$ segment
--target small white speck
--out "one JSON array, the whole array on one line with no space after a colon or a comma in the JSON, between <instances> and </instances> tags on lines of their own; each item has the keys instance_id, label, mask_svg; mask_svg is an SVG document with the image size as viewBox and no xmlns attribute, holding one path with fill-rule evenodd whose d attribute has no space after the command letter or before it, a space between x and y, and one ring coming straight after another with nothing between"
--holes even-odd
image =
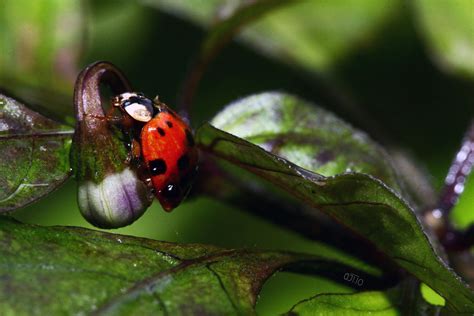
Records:
<instances>
[{"instance_id":1,"label":"small white speck","mask_svg":"<svg viewBox=\"0 0 474 316\"><path fill-rule=\"evenodd\" d=\"M456 159L459 163L460 162L464 161L467 157L467 152L463 150L461 151L457 154Z\"/></svg>"},{"instance_id":2,"label":"small white speck","mask_svg":"<svg viewBox=\"0 0 474 316\"><path fill-rule=\"evenodd\" d=\"M9 125L1 121L0 122L0 131L5 131L9 129Z\"/></svg>"},{"instance_id":3,"label":"small white speck","mask_svg":"<svg viewBox=\"0 0 474 316\"><path fill-rule=\"evenodd\" d=\"M454 188L454 192L457 194L461 194L464 190L464 185L460 183L459 183L457 184L456 184Z\"/></svg>"},{"instance_id":4,"label":"small white speck","mask_svg":"<svg viewBox=\"0 0 474 316\"><path fill-rule=\"evenodd\" d=\"M461 170L461 171L464 175L468 175L471 171L471 166L467 165L465 165Z\"/></svg>"},{"instance_id":5,"label":"small white speck","mask_svg":"<svg viewBox=\"0 0 474 316\"><path fill-rule=\"evenodd\" d=\"M459 164L455 164L449 169L449 173L457 173L459 171L460 167L460 165Z\"/></svg>"},{"instance_id":6,"label":"small white speck","mask_svg":"<svg viewBox=\"0 0 474 316\"><path fill-rule=\"evenodd\" d=\"M442 217L442 213L439 209L435 209L435 211L434 209L432 213L433 217L434 217L438 219Z\"/></svg>"},{"instance_id":7,"label":"small white speck","mask_svg":"<svg viewBox=\"0 0 474 316\"><path fill-rule=\"evenodd\" d=\"M39 150L43 152L47 151L46 147L42 146L41 145L39 149L41 149Z\"/></svg>"},{"instance_id":8,"label":"small white speck","mask_svg":"<svg viewBox=\"0 0 474 316\"><path fill-rule=\"evenodd\" d=\"M117 238L117 242L121 244L122 242L123 241L119 238Z\"/></svg>"},{"instance_id":9,"label":"small white speck","mask_svg":"<svg viewBox=\"0 0 474 316\"><path fill-rule=\"evenodd\" d=\"M137 267L137 263L133 263L133 267Z\"/></svg>"},{"instance_id":10,"label":"small white speck","mask_svg":"<svg viewBox=\"0 0 474 316\"><path fill-rule=\"evenodd\" d=\"M474 152L471 152L469 155L468 160L471 164L472 163L474 162Z\"/></svg>"},{"instance_id":11,"label":"small white speck","mask_svg":"<svg viewBox=\"0 0 474 316\"><path fill-rule=\"evenodd\" d=\"M457 177L456 182L459 183L464 183L465 181L465 177L462 175L461 175Z\"/></svg>"},{"instance_id":12,"label":"small white speck","mask_svg":"<svg viewBox=\"0 0 474 316\"><path fill-rule=\"evenodd\" d=\"M450 185L454 183L455 179L455 175L450 173L450 174L447 175L445 182L448 185Z\"/></svg>"}]
</instances>

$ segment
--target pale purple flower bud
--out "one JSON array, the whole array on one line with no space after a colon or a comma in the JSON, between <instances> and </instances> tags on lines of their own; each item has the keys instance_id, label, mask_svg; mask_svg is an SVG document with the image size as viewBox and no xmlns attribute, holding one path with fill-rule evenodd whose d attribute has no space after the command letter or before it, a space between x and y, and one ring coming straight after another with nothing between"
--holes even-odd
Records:
<instances>
[{"instance_id":1,"label":"pale purple flower bud","mask_svg":"<svg viewBox=\"0 0 474 316\"><path fill-rule=\"evenodd\" d=\"M85 181L80 184L78 192L78 201L80 210L83 216L92 224L98 227L105 228L116 228L125 226L130 224L140 217L150 204L153 197L149 193L147 188L131 169L127 168L122 171L106 175L101 182L97 184L92 181Z\"/></svg>"}]
</instances>

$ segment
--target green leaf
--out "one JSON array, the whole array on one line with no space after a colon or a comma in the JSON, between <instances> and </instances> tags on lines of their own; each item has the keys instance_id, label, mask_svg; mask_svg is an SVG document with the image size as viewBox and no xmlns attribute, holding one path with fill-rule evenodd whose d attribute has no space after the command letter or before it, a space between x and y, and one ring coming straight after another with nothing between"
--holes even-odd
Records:
<instances>
[{"instance_id":1,"label":"green leaf","mask_svg":"<svg viewBox=\"0 0 474 316\"><path fill-rule=\"evenodd\" d=\"M435 61L443 68L447 71L473 79L474 75L474 19L473 15L474 5L471 0L434 1L426 0L415 0L413 4L415 15L421 34L426 42Z\"/></svg>"},{"instance_id":2,"label":"green leaf","mask_svg":"<svg viewBox=\"0 0 474 316\"><path fill-rule=\"evenodd\" d=\"M233 20L226 25L233 29L233 33L226 29L227 34L236 33L241 27L245 26L240 38L261 51L282 61L303 67L310 70L319 72L331 70L339 61L370 41L389 20L399 12L403 2L396 0L390 2L349 0L331 1L276 1L268 0L253 1L249 4L245 1L235 1L229 2L224 0L202 1L198 0L188 1L146 0L144 2L167 12L185 17L196 23L210 27L211 33L207 39L207 43L221 44L213 39L216 34L225 29L225 19ZM292 3L280 10L274 10L269 14L255 22L255 18L262 16L261 8L271 4L265 8L265 14L274 8L280 8L277 4ZM249 20L248 15L254 16ZM238 9L245 7L244 11Z\"/></svg>"},{"instance_id":3,"label":"green leaf","mask_svg":"<svg viewBox=\"0 0 474 316\"><path fill-rule=\"evenodd\" d=\"M346 123L329 112L290 95L275 92L252 95L231 104L213 118L212 125L229 133L245 139L275 155L286 159L303 168L327 177L347 172L366 173L378 178L393 188L399 188L397 177L389 158L384 150L361 131L356 130Z\"/></svg>"},{"instance_id":4,"label":"green leaf","mask_svg":"<svg viewBox=\"0 0 474 316\"><path fill-rule=\"evenodd\" d=\"M306 69L317 72L330 72L339 62L364 45L368 45L382 27L388 23L400 10L403 1L394 0L388 2L372 1L344 0L342 1L302 1L297 5L293 5L268 15L252 25L242 33L242 37L251 43L251 45L271 56L275 57L284 62L297 65Z\"/></svg>"},{"instance_id":5,"label":"green leaf","mask_svg":"<svg viewBox=\"0 0 474 316\"><path fill-rule=\"evenodd\" d=\"M402 315L425 315L434 314L435 308L429 305L419 298L419 293L412 293L418 296L409 301L411 290L417 286L404 281L398 286L385 291L372 291L349 294L320 294L297 304L289 311L288 315L369 315L389 316Z\"/></svg>"},{"instance_id":6,"label":"green leaf","mask_svg":"<svg viewBox=\"0 0 474 316\"><path fill-rule=\"evenodd\" d=\"M421 282L420 287L420 291L424 299L428 302L433 305L443 306L445 305L445 301L443 297L439 296L438 294L425 284Z\"/></svg>"},{"instance_id":7,"label":"green leaf","mask_svg":"<svg viewBox=\"0 0 474 316\"><path fill-rule=\"evenodd\" d=\"M63 183L69 176L69 150L73 131L68 127L57 123L29 109L17 101L4 95L0 94L0 151L2 155L0 162L0 212L10 211L24 206L35 201L53 190Z\"/></svg>"},{"instance_id":8,"label":"green leaf","mask_svg":"<svg viewBox=\"0 0 474 316\"><path fill-rule=\"evenodd\" d=\"M271 251L225 249L197 244L177 244L69 227L44 227L22 224L5 217L0 218L0 314L88 314L94 311L99 314L165 314L169 315L212 314L254 314L254 305L263 282L276 271L288 265L303 262L315 268L328 269L342 273L347 267L317 256Z\"/></svg>"},{"instance_id":9,"label":"green leaf","mask_svg":"<svg viewBox=\"0 0 474 316\"><path fill-rule=\"evenodd\" d=\"M42 105L58 115L72 114L72 107L68 106L72 97L74 80L78 72L77 63L81 53L84 40L83 33L83 5L80 1L70 0L45 0L32 2L27 0L2 0L0 7L0 44L2 48L0 56L0 86L12 94L20 96L29 103Z\"/></svg>"},{"instance_id":10,"label":"green leaf","mask_svg":"<svg viewBox=\"0 0 474 316\"><path fill-rule=\"evenodd\" d=\"M225 9L221 8L220 12L221 14L217 16L217 21L215 21L206 37L205 41L202 43L201 54L203 56L209 55L219 47L225 44L227 40L230 40L238 32L240 28L254 21L260 17L284 5L299 2L296 0L258 0L260 1L248 2L242 2L234 7Z\"/></svg>"},{"instance_id":11,"label":"green leaf","mask_svg":"<svg viewBox=\"0 0 474 316\"><path fill-rule=\"evenodd\" d=\"M157 8L171 14L184 17L196 23L203 24L209 23L212 19L217 8L224 4L224 0L141 0L140 2L147 5Z\"/></svg>"},{"instance_id":12,"label":"green leaf","mask_svg":"<svg viewBox=\"0 0 474 316\"><path fill-rule=\"evenodd\" d=\"M291 139L302 139L310 142L313 138L317 139L320 134L328 136L310 145L327 149L336 148L343 143L340 151L330 159L326 159L326 165L341 156L350 161L354 153L348 143L366 153L372 152L365 147L372 147L372 143L355 130L348 134L349 127L328 113L317 109L311 111L309 105L302 101L283 94L267 93L244 99L232 105L216 117L213 122L221 127L229 128L237 137L205 123L197 132L196 139L201 148L213 154L262 177L277 185L305 203L326 213L358 234L365 237L400 266L428 285L446 299L448 307L458 312L474 312L474 294L450 269L439 257L434 250L409 204L395 191L379 179L390 183L391 177L383 177L383 173L374 174L379 178L360 172L370 172L370 165L346 165L357 172L345 172L344 161L335 164L336 168L325 176L306 169L263 149L274 150L265 138L269 133L271 138L284 140L285 131L294 135ZM313 151L305 149L296 160L301 164L306 161L314 161L313 171L323 170L324 165L318 165ZM308 212L301 214L302 220L318 221L317 212ZM248 137L253 141L262 137L267 143L262 142L260 147L244 139ZM286 157L291 158L293 150L298 150L298 146L293 146ZM352 137L361 142L353 144ZM266 112L266 119L258 114ZM260 136L256 132L258 128L262 129ZM349 154L345 154L344 148L348 148ZM311 135L308 128L312 126L313 130ZM254 115L245 115L249 111ZM305 167L312 166L308 162Z\"/></svg>"}]
</instances>

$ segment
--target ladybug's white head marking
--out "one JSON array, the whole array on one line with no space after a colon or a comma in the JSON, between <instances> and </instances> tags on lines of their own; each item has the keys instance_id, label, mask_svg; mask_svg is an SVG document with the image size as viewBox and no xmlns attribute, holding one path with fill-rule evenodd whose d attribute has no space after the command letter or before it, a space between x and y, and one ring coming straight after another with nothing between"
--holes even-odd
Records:
<instances>
[{"instance_id":1,"label":"ladybug's white head marking","mask_svg":"<svg viewBox=\"0 0 474 316\"><path fill-rule=\"evenodd\" d=\"M117 96L115 99L114 104L119 107L134 119L141 122L146 122L150 121L153 117L154 110L153 109L153 101L147 98L141 93L130 92L126 92Z\"/></svg>"}]
</instances>

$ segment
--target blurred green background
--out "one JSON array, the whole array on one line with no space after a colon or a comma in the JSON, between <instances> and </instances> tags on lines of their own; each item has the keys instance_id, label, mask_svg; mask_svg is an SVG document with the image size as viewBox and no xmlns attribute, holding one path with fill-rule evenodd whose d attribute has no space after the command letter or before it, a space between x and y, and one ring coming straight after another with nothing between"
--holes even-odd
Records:
<instances>
[{"instance_id":1,"label":"blurred green background","mask_svg":"<svg viewBox=\"0 0 474 316\"><path fill-rule=\"evenodd\" d=\"M226 104L243 96L267 90L282 90L300 96L336 113L386 146L404 148L426 169L436 189L441 187L450 162L474 111L474 49L474 0L439 1L365 0L313 0L280 8L244 29L241 37L226 47L208 69L198 90L191 116L194 127L209 119ZM81 68L96 60L109 60L125 72L135 88L151 97L158 94L161 100L172 106L176 103L185 76L204 36L216 3L224 3L229 9L235 1L145 1L1 0L0 8L0 87L60 119L71 122L73 81ZM198 198L187 202L170 214L163 212L158 203L154 203L144 216L132 225L112 232L170 241L208 243L226 247L256 247L317 253L325 250L325 246L302 238L233 207L208 198ZM279 273L266 284L256 309L264 315L287 311L295 302L323 291L353 291L345 286L320 278ZM38 202L16 212L15 217L24 222L45 225L68 225L92 228L81 216L77 207L75 182L71 180L57 191ZM474 183L469 183L453 215L455 222L463 228L474 220ZM462 53L450 51L450 33L465 45Z\"/></svg>"}]
</instances>

